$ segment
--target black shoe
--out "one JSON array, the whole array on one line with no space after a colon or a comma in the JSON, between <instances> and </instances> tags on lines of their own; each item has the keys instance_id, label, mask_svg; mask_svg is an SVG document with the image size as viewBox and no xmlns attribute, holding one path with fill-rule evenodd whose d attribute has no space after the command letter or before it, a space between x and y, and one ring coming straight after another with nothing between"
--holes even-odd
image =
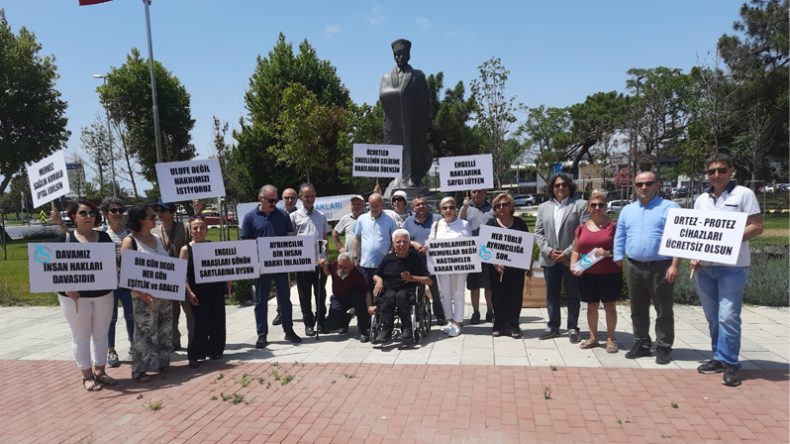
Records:
<instances>
[{"instance_id":1,"label":"black shoe","mask_svg":"<svg viewBox=\"0 0 790 444\"><path fill-rule=\"evenodd\" d=\"M209 359L212 360L219 360L224 356L220 354L216 354L214 355L209 355Z\"/></svg>"},{"instance_id":2,"label":"black shoe","mask_svg":"<svg viewBox=\"0 0 790 444\"><path fill-rule=\"evenodd\" d=\"M474 310L470 320L470 325L476 325L481 323L480 318L481 320L480 312L476 310Z\"/></svg>"},{"instance_id":3,"label":"black shoe","mask_svg":"<svg viewBox=\"0 0 790 444\"><path fill-rule=\"evenodd\" d=\"M301 343L302 339L291 329L286 331L285 332L285 340L286 340L292 343Z\"/></svg>"},{"instance_id":4,"label":"black shoe","mask_svg":"<svg viewBox=\"0 0 790 444\"><path fill-rule=\"evenodd\" d=\"M360 334L358 340L362 343L366 343L370 341L370 336L366 334L362 333L364 334Z\"/></svg>"},{"instance_id":5,"label":"black shoe","mask_svg":"<svg viewBox=\"0 0 790 444\"><path fill-rule=\"evenodd\" d=\"M268 342L266 336L262 335L263 336L259 336L255 344L255 348L260 349L265 348L268 346Z\"/></svg>"},{"instance_id":6,"label":"black shoe","mask_svg":"<svg viewBox=\"0 0 790 444\"><path fill-rule=\"evenodd\" d=\"M386 331L382 330L375 339L376 343L381 343L386 342L392 339L392 332L390 331Z\"/></svg>"},{"instance_id":7,"label":"black shoe","mask_svg":"<svg viewBox=\"0 0 790 444\"><path fill-rule=\"evenodd\" d=\"M672 350L671 347L657 346L656 349L656 356L655 363L661 365L666 365L670 363L671 359L670 355Z\"/></svg>"},{"instance_id":8,"label":"black shoe","mask_svg":"<svg viewBox=\"0 0 790 444\"><path fill-rule=\"evenodd\" d=\"M640 342L636 342L630 351L625 354L626 359L635 359L640 357L651 356L650 345L648 344L644 344Z\"/></svg>"},{"instance_id":9,"label":"black shoe","mask_svg":"<svg viewBox=\"0 0 790 444\"><path fill-rule=\"evenodd\" d=\"M116 351L109 351L108 354L107 361L107 365L112 368L116 368L120 366L121 364L119 357Z\"/></svg>"},{"instance_id":10,"label":"black shoe","mask_svg":"<svg viewBox=\"0 0 790 444\"><path fill-rule=\"evenodd\" d=\"M323 334L329 334L330 332L330 331L326 325L320 325L319 328L320 333Z\"/></svg>"},{"instance_id":11,"label":"black shoe","mask_svg":"<svg viewBox=\"0 0 790 444\"><path fill-rule=\"evenodd\" d=\"M580 342L580 334L578 329L569 329L568 331L568 335L570 343L575 344Z\"/></svg>"},{"instance_id":12,"label":"black shoe","mask_svg":"<svg viewBox=\"0 0 790 444\"><path fill-rule=\"evenodd\" d=\"M311 337L316 335L314 328L311 326L307 326L305 329L305 335Z\"/></svg>"},{"instance_id":13,"label":"black shoe","mask_svg":"<svg viewBox=\"0 0 790 444\"><path fill-rule=\"evenodd\" d=\"M723 377L722 384L727 386L734 387L741 385L741 379L739 375L739 371L738 367L734 365L724 364L724 372Z\"/></svg>"},{"instance_id":14,"label":"black shoe","mask_svg":"<svg viewBox=\"0 0 790 444\"><path fill-rule=\"evenodd\" d=\"M407 328L402 331L402 332L400 336L401 341L409 341L413 340L413 334L411 328Z\"/></svg>"},{"instance_id":15,"label":"black shoe","mask_svg":"<svg viewBox=\"0 0 790 444\"><path fill-rule=\"evenodd\" d=\"M551 328L546 328L539 338L541 340L546 340L554 338L559 336L559 331L550 329Z\"/></svg>"},{"instance_id":16,"label":"black shoe","mask_svg":"<svg viewBox=\"0 0 790 444\"><path fill-rule=\"evenodd\" d=\"M198 368L200 364L200 362L196 360L189 360L188 365L191 368Z\"/></svg>"},{"instance_id":17,"label":"black shoe","mask_svg":"<svg viewBox=\"0 0 790 444\"><path fill-rule=\"evenodd\" d=\"M725 367L723 363L714 359L705 362L697 367L698 372L702 374L709 374L722 373L725 371Z\"/></svg>"},{"instance_id":18,"label":"black shoe","mask_svg":"<svg viewBox=\"0 0 790 444\"><path fill-rule=\"evenodd\" d=\"M447 324L447 320L443 318L437 318L435 322L435 325L439 326L443 326Z\"/></svg>"},{"instance_id":19,"label":"black shoe","mask_svg":"<svg viewBox=\"0 0 790 444\"><path fill-rule=\"evenodd\" d=\"M492 323L494 319L494 315L493 311L490 310L486 312L485 321L488 323Z\"/></svg>"},{"instance_id":20,"label":"black shoe","mask_svg":"<svg viewBox=\"0 0 790 444\"><path fill-rule=\"evenodd\" d=\"M282 322L279 311L276 315L272 322L272 325L281 325Z\"/></svg>"}]
</instances>

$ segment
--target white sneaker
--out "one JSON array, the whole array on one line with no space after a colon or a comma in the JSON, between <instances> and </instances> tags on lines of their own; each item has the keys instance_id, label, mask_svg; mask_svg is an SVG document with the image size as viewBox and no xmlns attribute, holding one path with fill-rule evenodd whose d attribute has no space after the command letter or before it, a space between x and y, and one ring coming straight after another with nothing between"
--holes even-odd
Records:
<instances>
[{"instance_id":1,"label":"white sneaker","mask_svg":"<svg viewBox=\"0 0 790 444\"><path fill-rule=\"evenodd\" d=\"M461 333L461 327L455 324L453 324L453 325L447 333L449 337L456 337L460 335Z\"/></svg>"},{"instance_id":2,"label":"white sneaker","mask_svg":"<svg viewBox=\"0 0 790 444\"><path fill-rule=\"evenodd\" d=\"M450 330L456 325L451 322L448 322L447 324L441 327L440 331L445 334L448 334Z\"/></svg>"}]
</instances>

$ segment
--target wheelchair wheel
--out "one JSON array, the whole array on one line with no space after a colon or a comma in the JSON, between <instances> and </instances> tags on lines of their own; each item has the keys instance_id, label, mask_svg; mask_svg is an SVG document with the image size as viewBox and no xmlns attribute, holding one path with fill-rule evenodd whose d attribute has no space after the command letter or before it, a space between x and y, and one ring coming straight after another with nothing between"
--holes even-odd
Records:
<instances>
[{"instance_id":1,"label":"wheelchair wheel","mask_svg":"<svg viewBox=\"0 0 790 444\"><path fill-rule=\"evenodd\" d=\"M370 344L377 344L376 339L381 329L380 321L380 317L377 312L371 317L370 332L369 331L370 337Z\"/></svg>"},{"instance_id":2,"label":"wheelchair wheel","mask_svg":"<svg viewBox=\"0 0 790 444\"><path fill-rule=\"evenodd\" d=\"M423 335L423 337L427 337L429 335L431 328L431 321L432 315L431 302L427 297L423 297L420 304L418 308L421 312L420 319L420 325Z\"/></svg>"}]
</instances>

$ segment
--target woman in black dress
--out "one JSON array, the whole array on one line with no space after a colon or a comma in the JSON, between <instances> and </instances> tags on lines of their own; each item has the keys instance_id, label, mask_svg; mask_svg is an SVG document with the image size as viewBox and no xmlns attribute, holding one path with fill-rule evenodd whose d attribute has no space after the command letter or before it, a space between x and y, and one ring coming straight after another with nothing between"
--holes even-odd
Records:
<instances>
[{"instance_id":1,"label":"woman in black dress","mask_svg":"<svg viewBox=\"0 0 790 444\"><path fill-rule=\"evenodd\" d=\"M492 290L492 301L494 316L492 336L497 337L508 333L513 339L521 339L519 320L522 303L522 294L526 270L506 266L487 264L483 264L483 284ZM496 217L488 221L486 225L518 231L528 231L526 223L520 218L514 217L514 206L512 198L509 194L503 193L498 195L493 199L492 204Z\"/></svg>"}]
</instances>

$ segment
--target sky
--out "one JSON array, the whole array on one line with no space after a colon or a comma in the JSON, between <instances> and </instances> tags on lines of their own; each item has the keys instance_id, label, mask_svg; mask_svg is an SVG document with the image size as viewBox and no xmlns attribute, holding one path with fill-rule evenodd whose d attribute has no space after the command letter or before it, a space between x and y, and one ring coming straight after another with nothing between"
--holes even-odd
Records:
<instances>
[{"instance_id":1,"label":"sky","mask_svg":"<svg viewBox=\"0 0 790 444\"><path fill-rule=\"evenodd\" d=\"M295 47L306 38L321 58L330 61L355 102L376 103L381 76L395 65L389 44L398 37L412 40L411 66L428 74L443 72L445 89L462 81L466 87L478 76L478 66L490 57L499 57L510 72L506 92L527 106L567 106L584 101L587 96L602 91L624 91L628 69L663 66L688 70L697 64L714 64L716 43L722 33L734 34L732 27L743 1L722 0L604 1L562 0L549 1L521 0L403 0L396 2L349 0L337 1L319 0L152 0L150 8L154 56L181 81L191 96L191 109L195 124L191 137L201 159L213 154L212 115L230 123L232 130L247 113L243 98L258 57L268 54L281 31ZM44 55L54 55L60 77L55 85L68 103L68 128L72 134L68 144L67 157L80 150L79 133L97 117L105 118L95 90L102 80L91 77L123 64L131 48L137 47L148 57L144 9L142 0L117 0L93 6L78 6L78 0L3 0L0 4L14 33L23 26L34 32Z\"/></svg>"}]
</instances>

